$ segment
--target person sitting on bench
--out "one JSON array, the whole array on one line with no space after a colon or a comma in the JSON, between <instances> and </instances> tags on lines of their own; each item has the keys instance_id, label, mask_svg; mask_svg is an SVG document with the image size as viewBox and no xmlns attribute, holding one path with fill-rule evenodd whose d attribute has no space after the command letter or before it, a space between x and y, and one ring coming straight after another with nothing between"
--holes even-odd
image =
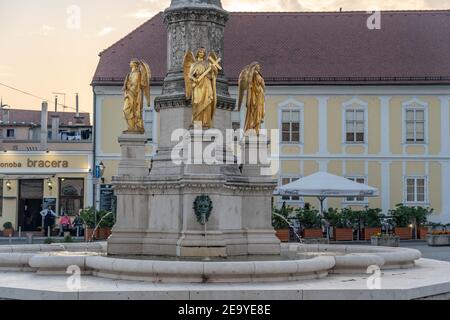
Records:
<instances>
[{"instance_id":1,"label":"person sitting on bench","mask_svg":"<svg viewBox=\"0 0 450 320\"><path fill-rule=\"evenodd\" d=\"M68 217L66 213L64 213L60 220L60 234L58 235L62 236L64 233L64 232L72 230L71 229L71 221L69 217Z\"/></svg>"}]
</instances>

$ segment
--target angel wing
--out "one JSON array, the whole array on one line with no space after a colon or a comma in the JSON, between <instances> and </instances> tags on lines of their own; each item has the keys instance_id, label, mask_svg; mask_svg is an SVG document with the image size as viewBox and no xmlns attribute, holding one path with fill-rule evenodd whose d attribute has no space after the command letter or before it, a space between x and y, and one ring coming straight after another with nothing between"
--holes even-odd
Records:
<instances>
[{"instance_id":1,"label":"angel wing","mask_svg":"<svg viewBox=\"0 0 450 320\"><path fill-rule=\"evenodd\" d=\"M238 84L239 84L238 93L239 91L238 104L238 111L242 110L241 109L245 91L247 91L247 101L246 105L248 106L250 97L251 97L250 92L252 89L252 81L254 74L256 65L253 63L249 65L248 65L244 68L240 74Z\"/></svg>"},{"instance_id":2,"label":"angel wing","mask_svg":"<svg viewBox=\"0 0 450 320\"><path fill-rule=\"evenodd\" d=\"M149 66L144 60L140 60L141 83L147 102L147 104L150 108L151 101L150 103L150 89L151 71Z\"/></svg>"},{"instance_id":3,"label":"angel wing","mask_svg":"<svg viewBox=\"0 0 450 320\"><path fill-rule=\"evenodd\" d=\"M190 51L188 50L185 55L184 57L183 68L185 84L185 91L186 97L187 99L191 99L192 95L192 81L189 76L190 70L192 65L195 61L195 59L194 54Z\"/></svg>"},{"instance_id":4,"label":"angel wing","mask_svg":"<svg viewBox=\"0 0 450 320\"><path fill-rule=\"evenodd\" d=\"M214 77L212 82L213 90L213 108L211 113L211 117L213 117L215 113L215 111L217 104L217 90L216 77L215 79L216 73L213 72ZM216 53L213 51L211 51L209 55L208 60L209 62L209 58L211 58L215 61L218 61L218 57Z\"/></svg>"}]
</instances>

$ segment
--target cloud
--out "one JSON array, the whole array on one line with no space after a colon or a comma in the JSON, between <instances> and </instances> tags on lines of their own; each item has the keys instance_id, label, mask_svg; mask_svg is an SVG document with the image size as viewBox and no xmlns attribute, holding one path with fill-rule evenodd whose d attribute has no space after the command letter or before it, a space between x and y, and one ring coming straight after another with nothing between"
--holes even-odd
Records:
<instances>
[{"instance_id":1,"label":"cloud","mask_svg":"<svg viewBox=\"0 0 450 320\"><path fill-rule=\"evenodd\" d=\"M450 0L404 0L400 1L396 0L359 0L357 1L351 0L273 0L269 1L241 0L222 0L224 8L231 11L337 11L341 8L346 11L355 10L367 11L377 7L383 10L415 10L446 9L450 9Z\"/></svg>"},{"instance_id":2,"label":"cloud","mask_svg":"<svg viewBox=\"0 0 450 320\"><path fill-rule=\"evenodd\" d=\"M153 10L143 9L138 10L138 11L128 14L129 17L132 17L136 19L149 19L156 15L156 11Z\"/></svg>"},{"instance_id":3,"label":"cloud","mask_svg":"<svg viewBox=\"0 0 450 320\"><path fill-rule=\"evenodd\" d=\"M115 28L110 26L106 26L108 27L103 27L98 33L97 35L100 37L106 36L107 35L111 33L111 32L115 30Z\"/></svg>"}]
</instances>

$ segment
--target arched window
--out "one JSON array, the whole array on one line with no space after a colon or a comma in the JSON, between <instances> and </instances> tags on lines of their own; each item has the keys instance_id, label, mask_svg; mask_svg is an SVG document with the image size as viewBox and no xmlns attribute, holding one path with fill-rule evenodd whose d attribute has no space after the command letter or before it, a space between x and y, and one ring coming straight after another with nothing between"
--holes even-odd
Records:
<instances>
[{"instance_id":1,"label":"arched window","mask_svg":"<svg viewBox=\"0 0 450 320\"><path fill-rule=\"evenodd\" d=\"M81 209L83 209L84 201L84 179L66 178L61 178L59 181L59 214L61 215L65 214L73 216Z\"/></svg>"}]
</instances>

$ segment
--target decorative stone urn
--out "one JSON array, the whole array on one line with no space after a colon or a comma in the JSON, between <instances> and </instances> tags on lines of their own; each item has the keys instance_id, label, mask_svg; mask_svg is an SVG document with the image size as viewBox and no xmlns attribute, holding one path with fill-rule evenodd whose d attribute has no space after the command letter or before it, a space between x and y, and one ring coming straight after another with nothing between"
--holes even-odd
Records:
<instances>
[{"instance_id":1,"label":"decorative stone urn","mask_svg":"<svg viewBox=\"0 0 450 320\"><path fill-rule=\"evenodd\" d=\"M379 236L381 237L376 236L372 236L371 239L371 244L375 246L397 247L399 247L400 243L400 237L398 236Z\"/></svg>"},{"instance_id":2,"label":"decorative stone urn","mask_svg":"<svg viewBox=\"0 0 450 320\"><path fill-rule=\"evenodd\" d=\"M450 246L450 234L444 234L442 235L428 235L427 238L427 242L429 246Z\"/></svg>"}]
</instances>

